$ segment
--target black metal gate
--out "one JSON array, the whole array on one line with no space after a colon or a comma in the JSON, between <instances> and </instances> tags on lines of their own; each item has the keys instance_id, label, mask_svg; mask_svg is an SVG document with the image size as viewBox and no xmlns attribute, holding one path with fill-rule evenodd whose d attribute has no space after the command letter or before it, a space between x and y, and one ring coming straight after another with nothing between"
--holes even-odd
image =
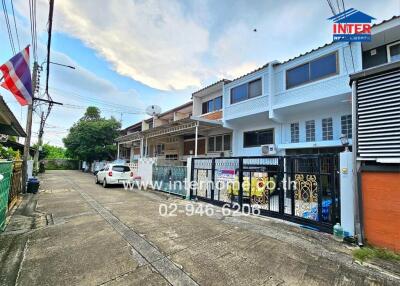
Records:
<instances>
[{"instance_id":1,"label":"black metal gate","mask_svg":"<svg viewBox=\"0 0 400 286\"><path fill-rule=\"evenodd\" d=\"M205 158L193 158L191 173L191 198L198 199L219 205L226 205L250 212L256 209L261 215L271 216L295 222L327 232L332 232L332 225L340 220L340 205L338 167L338 156L334 154L320 154L314 155L255 157Z\"/></svg>"}]
</instances>

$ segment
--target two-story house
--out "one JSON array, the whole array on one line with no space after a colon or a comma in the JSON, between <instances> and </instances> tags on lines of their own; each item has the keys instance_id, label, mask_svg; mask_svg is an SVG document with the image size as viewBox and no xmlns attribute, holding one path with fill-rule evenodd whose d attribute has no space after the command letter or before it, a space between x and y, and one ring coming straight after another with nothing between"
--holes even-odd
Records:
<instances>
[{"instance_id":1,"label":"two-story house","mask_svg":"<svg viewBox=\"0 0 400 286\"><path fill-rule=\"evenodd\" d=\"M118 146L118 158L133 161L143 157L148 157L157 158L158 161L166 161L170 164L184 165L188 157L195 156L199 157L214 156L229 156L231 149L231 130L223 127L221 119L222 115L222 90L223 84L228 80L222 80L198 91L193 94L193 100L182 105L137 123L123 130L123 135L116 139Z\"/></svg>"},{"instance_id":2,"label":"two-story house","mask_svg":"<svg viewBox=\"0 0 400 286\"><path fill-rule=\"evenodd\" d=\"M231 81L223 79L204 88L192 94L193 106L193 118L197 118L201 120L213 121L222 125L223 109L223 86ZM205 135L205 154L210 157L218 156L230 156L232 149L232 131L229 129L221 126L209 130Z\"/></svg>"},{"instance_id":3,"label":"two-story house","mask_svg":"<svg viewBox=\"0 0 400 286\"><path fill-rule=\"evenodd\" d=\"M349 74L362 69L361 43L353 43L333 42L283 62L271 62L258 69L232 81L224 85L224 114L223 118L225 126L233 129L233 152L234 156L263 155L261 145L275 144L277 154L337 153L342 150L340 136L344 135L351 139L351 90L348 84L349 80Z\"/></svg>"}]
</instances>

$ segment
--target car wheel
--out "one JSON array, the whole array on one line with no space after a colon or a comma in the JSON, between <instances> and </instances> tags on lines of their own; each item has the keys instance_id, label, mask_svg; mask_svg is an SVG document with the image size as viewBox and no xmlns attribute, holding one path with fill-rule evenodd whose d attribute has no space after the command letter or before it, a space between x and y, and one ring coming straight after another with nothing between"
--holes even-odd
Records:
<instances>
[{"instance_id":1,"label":"car wheel","mask_svg":"<svg viewBox=\"0 0 400 286\"><path fill-rule=\"evenodd\" d=\"M102 184L105 189L106 187L107 189L108 185L105 178L104 177L103 183L104 184Z\"/></svg>"}]
</instances>

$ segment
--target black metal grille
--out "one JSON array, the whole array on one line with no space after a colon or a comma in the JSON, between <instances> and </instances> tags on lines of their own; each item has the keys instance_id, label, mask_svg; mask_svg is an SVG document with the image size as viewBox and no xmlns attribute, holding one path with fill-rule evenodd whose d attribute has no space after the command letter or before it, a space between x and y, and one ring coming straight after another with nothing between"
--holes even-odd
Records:
<instances>
[{"instance_id":1,"label":"black metal grille","mask_svg":"<svg viewBox=\"0 0 400 286\"><path fill-rule=\"evenodd\" d=\"M332 232L332 225L340 220L340 205L338 167L338 157L335 153L314 155L259 157L238 157L205 159L201 158L192 158L192 165L191 180L197 182L197 186L191 188L191 198L203 200L219 205L227 204L231 207L243 209L250 209L257 208L260 214L297 222L328 232Z\"/></svg>"}]
</instances>

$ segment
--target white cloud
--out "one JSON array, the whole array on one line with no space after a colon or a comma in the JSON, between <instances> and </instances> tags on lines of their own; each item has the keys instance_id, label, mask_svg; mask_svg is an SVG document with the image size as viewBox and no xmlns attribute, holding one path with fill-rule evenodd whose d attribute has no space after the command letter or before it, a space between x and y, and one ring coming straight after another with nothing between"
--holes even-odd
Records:
<instances>
[{"instance_id":1,"label":"white cloud","mask_svg":"<svg viewBox=\"0 0 400 286\"><path fill-rule=\"evenodd\" d=\"M135 1L121 0L119 1L57 1L54 26L55 30L62 31L82 40L88 47L92 48L109 62L118 73L132 78L154 88L165 90L182 89L192 86L199 86L201 73L203 68L200 59L202 54L208 50L208 31L197 24L184 14L178 2L174 1Z\"/></svg>"}]
</instances>

